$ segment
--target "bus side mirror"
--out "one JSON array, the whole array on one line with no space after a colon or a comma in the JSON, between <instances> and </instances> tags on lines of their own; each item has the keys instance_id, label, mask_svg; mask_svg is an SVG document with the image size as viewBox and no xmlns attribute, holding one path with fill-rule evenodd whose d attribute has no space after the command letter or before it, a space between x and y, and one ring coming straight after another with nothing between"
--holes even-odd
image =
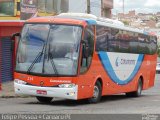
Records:
<instances>
[{"instance_id":1,"label":"bus side mirror","mask_svg":"<svg viewBox=\"0 0 160 120\"><path fill-rule=\"evenodd\" d=\"M88 58L89 56L89 48L88 41L86 40L82 40L83 49L82 47L83 50L82 51L83 58Z\"/></svg>"},{"instance_id":2,"label":"bus side mirror","mask_svg":"<svg viewBox=\"0 0 160 120\"><path fill-rule=\"evenodd\" d=\"M20 39L21 35L20 33L16 33L12 35L11 40L15 40L17 36L18 37L19 37Z\"/></svg>"}]
</instances>

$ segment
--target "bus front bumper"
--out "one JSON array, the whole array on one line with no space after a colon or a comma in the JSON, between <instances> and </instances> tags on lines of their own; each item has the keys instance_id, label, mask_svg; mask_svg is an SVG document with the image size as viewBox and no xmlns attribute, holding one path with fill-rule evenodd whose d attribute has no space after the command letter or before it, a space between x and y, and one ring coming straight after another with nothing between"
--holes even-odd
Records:
<instances>
[{"instance_id":1,"label":"bus front bumper","mask_svg":"<svg viewBox=\"0 0 160 120\"><path fill-rule=\"evenodd\" d=\"M14 81L14 85L15 93L18 95L28 95L35 96L50 97L64 98L68 99L77 100L78 86L77 84L75 87L69 88L52 87L43 87L35 86L27 85L19 84L15 82Z\"/></svg>"}]
</instances>

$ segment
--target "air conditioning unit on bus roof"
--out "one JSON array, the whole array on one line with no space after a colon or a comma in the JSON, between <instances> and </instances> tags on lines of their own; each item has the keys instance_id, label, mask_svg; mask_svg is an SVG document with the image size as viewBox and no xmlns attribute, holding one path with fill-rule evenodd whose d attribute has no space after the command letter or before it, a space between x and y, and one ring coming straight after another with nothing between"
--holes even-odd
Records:
<instances>
[{"instance_id":1,"label":"air conditioning unit on bus roof","mask_svg":"<svg viewBox=\"0 0 160 120\"><path fill-rule=\"evenodd\" d=\"M83 13L62 13L57 16L66 16L75 17L79 17L91 19L95 19L96 21L97 17L95 15Z\"/></svg>"},{"instance_id":2,"label":"air conditioning unit on bus roof","mask_svg":"<svg viewBox=\"0 0 160 120\"><path fill-rule=\"evenodd\" d=\"M97 21L104 22L106 23L118 25L125 26L123 22L117 20L113 20L108 18L99 17L101 18L97 18Z\"/></svg>"},{"instance_id":3,"label":"air conditioning unit on bus roof","mask_svg":"<svg viewBox=\"0 0 160 120\"><path fill-rule=\"evenodd\" d=\"M63 16L76 17L80 17L84 18L93 19L97 21L103 22L111 24L121 25L124 26L124 22L123 24L121 21L109 19L110 18L105 18L101 17L99 18L94 15L85 13L62 13L57 16Z\"/></svg>"}]
</instances>

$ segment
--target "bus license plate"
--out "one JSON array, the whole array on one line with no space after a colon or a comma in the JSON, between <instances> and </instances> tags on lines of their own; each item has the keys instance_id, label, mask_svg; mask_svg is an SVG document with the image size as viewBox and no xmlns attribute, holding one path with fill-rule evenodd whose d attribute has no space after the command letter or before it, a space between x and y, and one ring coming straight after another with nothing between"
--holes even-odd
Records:
<instances>
[{"instance_id":1,"label":"bus license plate","mask_svg":"<svg viewBox=\"0 0 160 120\"><path fill-rule=\"evenodd\" d=\"M47 91L43 90L37 90L37 94L46 95L47 95Z\"/></svg>"}]
</instances>

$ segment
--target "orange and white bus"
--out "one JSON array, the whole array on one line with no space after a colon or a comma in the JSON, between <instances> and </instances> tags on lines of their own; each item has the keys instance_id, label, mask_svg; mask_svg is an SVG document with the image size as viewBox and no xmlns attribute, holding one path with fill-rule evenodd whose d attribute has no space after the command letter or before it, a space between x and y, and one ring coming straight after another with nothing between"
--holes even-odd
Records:
<instances>
[{"instance_id":1,"label":"orange and white bus","mask_svg":"<svg viewBox=\"0 0 160 120\"><path fill-rule=\"evenodd\" d=\"M14 84L16 94L30 95L35 96L41 102L50 102L55 97L75 100L84 99L88 99L92 103L100 102L101 96L124 93L128 96L133 96L137 97L141 95L141 91L154 86L154 81L155 77L157 56L156 52L157 46L157 39L155 35L150 35L142 30L126 27L122 23L107 19L99 18L92 15L80 14L66 14L68 13L57 16L32 18L26 21L21 34L17 52L16 67L14 77L15 77Z\"/></svg>"}]
</instances>

